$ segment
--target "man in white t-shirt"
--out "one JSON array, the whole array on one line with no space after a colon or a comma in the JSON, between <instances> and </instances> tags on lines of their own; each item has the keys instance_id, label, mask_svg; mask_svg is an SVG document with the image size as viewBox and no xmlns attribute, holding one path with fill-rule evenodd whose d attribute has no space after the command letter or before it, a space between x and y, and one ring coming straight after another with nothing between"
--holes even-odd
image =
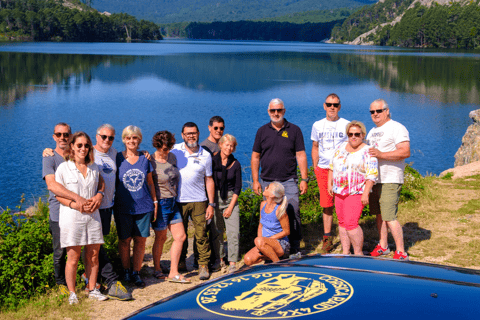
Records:
<instances>
[{"instance_id":1,"label":"man in white t-shirt","mask_svg":"<svg viewBox=\"0 0 480 320\"><path fill-rule=\"evenodd\" d=\"M323 106L326 113L326 118L318 121L313 124L311 136L312 142L312 160L319 190L320 205L323 209L323 216L324 234L322 243L321 253L327 253L333 250L333 236L331 232L333 217L333 207L334 203L333 198L328 192L328 178L329 164L335 150L339 145L347 140L346 127L349 121L339 117L338 114L341 108L340 99L337 94L333 93L328 95Z\"/></svg>"},{"instance_id":2,"label":"man in white t-shirt","mask_svg":"<svg viewBox=\"0 0 480 320\"><path fill-rule=\"evenodd\" d=\"M378 159L379 175L370 195L370 212L376 215L377 226L380 240L379 243L371 253L372 256L380 256L390 253L387 240L388 232L388 228L390 229L395 242L396 248L393 259L408 260L408 255L405 250L402 227L397 219L398 203L401 190L404 179L405 158L410 157L410 143L409 134L406 128L401 124L392 120L388 104L382 99L376 99L370 106L370 111L372 119L376 126L370 130L367 136L368 145L373 146L368 153Z\"/></svg>"},{"instance_id":3,"label":"man in white t-shirt","mask_svg":"<svg viewBox=\"0 0 480 320\"><path fill-rule=\"evenodd\" d=\"M183 143L176 144L171 152L177 157L177 166L180 172L180 180L178 188L177 202L182 214L185 230L187 234L188 221L189 217L192 219L195 230L195 240L198 252L199 276L200 280L207 280L210 276L208 267L211 251L206 228L207 220L212 219L215 205L214 200L215 187L212 175L212 162L210 153L205 150L198 144L199 134L198 126L192 122L186 122L182 129L182 133ZM179 270L185 263L188 242L185 240L179 265Z\"/></svg>"}]
</instances>

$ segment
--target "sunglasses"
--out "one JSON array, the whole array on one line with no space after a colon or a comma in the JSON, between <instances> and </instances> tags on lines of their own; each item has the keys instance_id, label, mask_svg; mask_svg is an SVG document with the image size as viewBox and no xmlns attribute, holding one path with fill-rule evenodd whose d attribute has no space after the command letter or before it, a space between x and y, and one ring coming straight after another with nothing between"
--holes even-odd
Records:
<instances>
[{"instance_id":1,"label":"sunglasses","mask_svg":"<svg viewBox=\"0 0 480 320\"><path fill-rule=\"evenodd\" d=\"M269 112L273 114L277 112L277 113L281 113L286 109L281 108L283 109L269 109Z\"/></svg>"},{"instance_id":2,"label":"sunglasses","mask_svg":"<svg viewBox=\"0 0 480 320\"><path fill-rule=\"evenodd\" d=\"M332 107L337 108L340 106L340 103L325 103L326 107L330 107L334 106Z\"/></svg>"},{"instance_id":3,"label":"sunglasses","mask_svg":"<svg viewBox=\"0 0 480 320\"><path fill-rule=\"evenodd\" d=\"M370 110L370 112L372 115L376 113L379 114L383 112L383 111L387 109L385 108L381 109L373 110Z\"/></svg>"},{"instance_id":4,"label":"sunglasses","mask_svg":"<svg viewBox=\"0 0 480 320\"><path fill-rule=\"evenodd\" d=\"M187 132L189 133L184 133L185 136L191 136L189 137L195 136L199 133L197 132Z\"/></svg>"},{"instance_id":5,"label":"sunglasses","mask_svg":"<svg viewBox=\"0 0 480 320\"><path fill-rule=\"evenodd\" d=\"M347 133L348 137L354 137L352 136L359 137L361 136L361 133L357 133L359 132L355 133Z\"/></svg>"},{"instance_id":6,"label":"sunglasses","mask_svg":"<svg viewBox=\"0 0 480 320\"><path fill-rule=\"evenodd\" d=\"M79 143L75 145L78 149L80 149L84 147L87 149L91 148L89 147L91 146L87 143L85 144Z\"/></svg>"},{"instance_id":7,"label":"sunglasses","mask_svg":"<svg viewBox=\"0 0 480 320\"><path fill-rule=\"evenodd\" d=\"M214 127L212 128L216 131L217 130L224 131L224 128L226 127Z\"/></svg>"},{"instance_id":8,"label":"sunglasses","mask_svg":"<svg viewBox=\"0 0 480 320\"><path fill-rule=\"evenodd\" d=\"M101 138L102 140L106 140L108 138L109 141L114 141L115 136L114 138L114 136L102 135L98 134Z\"/></svg>"},{"instance_id":9,"label":"sunglasses","mask_svg":"<svg viewBox=\"0 0 480 320\"><path fill-rule=\"evenodd\" d=\"M58 132L53 134L58 138L62 137L62 134L64 138L68 138L70 135L70 133L62 133Z\"/></svg>"}]
</instances>

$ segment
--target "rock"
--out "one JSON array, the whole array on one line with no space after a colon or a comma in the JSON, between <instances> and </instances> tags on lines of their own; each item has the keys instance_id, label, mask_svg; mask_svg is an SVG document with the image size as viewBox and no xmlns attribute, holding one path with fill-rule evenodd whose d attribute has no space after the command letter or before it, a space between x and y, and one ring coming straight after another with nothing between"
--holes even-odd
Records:
<instances>
[{"instance_id":1,"label":"rock","mask_svg":"<svg viewBox=\"0 0 480 320\"><path fill-rule=\"evenodd\" d=\"M455 162L454 167L461 166L480 160L480 109L469 112L469 117L475 122L469 126L465 134L462 139L462 144L458 150L455 155Z\"/></svg>"},{"instance_id":2,"label":"rock","mask_svg":"<svg viewBox=\"0 0 480 320\"><path fill-rule=\"evenodd\" d=\"M443 171L440 175L440 177L442 177L451 172L453 174L452 178L454 179L466 177L480 174L480 161L476 161L469 164L464 165L460 166L457 166L454 168Z\"/></svg>"}]
</instances>

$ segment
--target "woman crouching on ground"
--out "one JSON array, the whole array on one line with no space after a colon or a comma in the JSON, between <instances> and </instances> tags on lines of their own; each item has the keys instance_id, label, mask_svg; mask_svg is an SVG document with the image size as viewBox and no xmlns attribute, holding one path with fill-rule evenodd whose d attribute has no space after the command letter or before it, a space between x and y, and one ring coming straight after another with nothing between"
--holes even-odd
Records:
<instances>
[{"instance_id":1,"label":"woman crouching on ground","mask_svg":"<svg viewBox=\"0 0 480 320\"><path fill-rule=\"evenodd\" d=\"M343 254L349 254L352 245L355 255L363 255L363 232L358 223L362 213L363 207L369 203L369 194L375 182L378 175L378 162L376 158L369 155L368 151L370 147L363 141L366 135L366 130L364 124L358 121L351 121L346 128L346 133L348 137L348 141L342 144L336 149L333 157L331 160L328 181L328 192L335 197L335 206L339 224L339 233L342 246Z\"/></svg>"},{"instance_id":2,"label":"woman crouching on ground","mask_svg":"<svg viewBox=\"0 0 480 320\"><path fill-rule=\"evenodd\" d=\"M244 257L244 261L246 265L252 265L267 259L276 262L290 250L290 244L288 238L290 230L289 220L286 211L288 203L283 185L278 182L271 182L262 194L266 200L261 203L260 221L256 237L254 241L255 245Z\"/></svg>"},{"instance_id":3,"label":"woman crouching on ground","mask_svg":"<svg viewBox=\"0 0 480 320\"><path fill-rule=\"evenodd\" d=\"M98 167L94 162L93 147L89 136L83 132L76 132L71 138L69 145L65 152L65 161L58 168L55 173L55 180L69 190L88 200L82 208L75 201L57 197L61 204L59 217L60 237L61 248L66 248L68 257L65 269L65 275L68 288L70 292L69 303L74 304L79 303L75 291L75 284L78 265L80 259L82 246L85 246L85 267L86 275L89 281L88 289L90 298L102 301L108 299L95 286L99 269L99 262L98 257L100 246L104 243L101 220L98 208L103 197L104 183L99 173Z\"/></svg>"}]
</instances>

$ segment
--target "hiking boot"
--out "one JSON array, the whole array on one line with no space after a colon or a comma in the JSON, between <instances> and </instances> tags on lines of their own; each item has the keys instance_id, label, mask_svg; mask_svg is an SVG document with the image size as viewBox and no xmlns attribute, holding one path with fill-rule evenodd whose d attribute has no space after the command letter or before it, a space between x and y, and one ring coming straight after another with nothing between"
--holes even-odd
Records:
<instances>
[{"instance_id":1,"label":"hiking boot","mask_svg":"<svg viewBox=\"0 0 480 320\"><path fill-rule=\"evenodd\" d=\"M75 292L70 292L70 295L68 300L70 305L77 304L79 303L77 296Z\"/></svg>"},{"instance_id":2,"label":"hiking boot","mask_svg":"<svg viewBox=\"0 0 480 320\"><path fill-rule=\"evenodd\" d=\"M69 291L67 286L62 284L58 285L58 292L62 295L69 295L70 293L70 291Z\"/></svg>"},{"instance_id":3,"label":"hiking boot","mask_svg":"<svg viewBox=\"0 0 480 320\"><path fill-rule=\"evenodd\" d=\"M108 299L108 297L104 295L96 288L95 289L90 291L88 295L88 296L90 299L94 299L98 301L103 301Z\"/></svg>"},{"instance_id":4,"label":"hiking boot","mask_svg":"<svg viewBox=\"0 0 480 320\"><path fill-rule=\"evenodd\" d=\"M332 251L334 247L333 246L333 236L325 236L324 234L323 238L322 242L323 242L321 250L320 248L320 253L324 254L328 253Z\"/></svg>"},{"instance_id":5,"label":"hiking boot","mask_svg":"<svg viewBox=\"0 0 480 320\"><path fill-rule=\"evenodd\" d=\"M409 260L409 257L407 253L404 253L399 251L395 251L393 258L393 259L402 260Z\"/></svg>"},{"instance_id":6,"label":"hiking boot","mask_svg":"<svg viewBox=\"0 0 480 320\"><path fill-rule=\"evenodd\" d=\"M370 254L371 256L376 257L383 255L389 254L390 252L390 250L387 244L387 248L382 248L380 244L378 244L375 248Z\"/></svg>"},{"instance_id":7,"label":"hiking boot","mask_svg":"<svg viewBox=\"0 0 480 320\"><path fill-rule=\"evenodd\" d=\"M178 267L178 271L182 272L186 272L188 271L186 266L186 262L184 261L179 261Z\"/></svg>"},{"instance_id":8,"label":"hiking boot","mask_svg":"<svg viewBox=\"0 0 480 320\"><path fill-rule=\"evenodd\" d=\"M139 271L133 271L132 274L132 280L136 286L140 288L144 288L146 285L144 281L141 278L138 272Z\"/></svg>"},{"instance_id":9,"label":"hiking boot","mask_svg":"<svg viewBox=\"0 0 480 320\"><path fill-rule=\"evenodd\" d=\"M236 270L236 265L234 264L230 264L228 267L227 272L230 274L235 272Z\"/></svg>"},{"instance_id":10,"label":"hiking boot","mask_svg":"<svg viewBox=\"0 0 480 320\"><path fill-rule=\"evenodd\" d=\"M132 281L132 279L131 270L129 269L124 269L124 272L123 281L128 283Z\"/></svg>"},{"instance_id":11,"label":"hiking boot","mask_svg":"<svg viewBox=\"0 0 480 320\"><path fill-rule=\"evenodd\" d=\"M200 265L199 268L199 279L202 280L208 280L210 276L208 269L209 268L205 265Z\"/></svg>"},{"instance_id":12,"label":"hiking boot","mask_svg":"<svg viewBox=\"0 0 480 320\"><path fill-rule=\"evenodd\" d=\"M107 296L111 298L123 301L133 300L131 293L129 293L119 280L115 282L109 288L107 292Z\"/></svg>"}]
</instances>

